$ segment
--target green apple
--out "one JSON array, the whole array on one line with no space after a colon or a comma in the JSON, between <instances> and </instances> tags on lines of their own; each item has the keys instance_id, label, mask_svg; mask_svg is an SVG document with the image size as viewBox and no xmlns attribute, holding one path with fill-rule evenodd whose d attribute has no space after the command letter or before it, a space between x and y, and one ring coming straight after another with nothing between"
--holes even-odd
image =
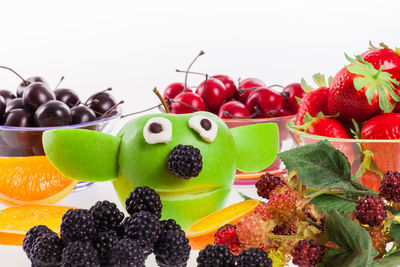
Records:
<instances>
[{"instance_id":1,"label":"green apple","mask_svg":"<svg viewBox=\"0 0 400 267\"><path fill-rule=\"evenodd\" d=\"M223 207L233 184L234 175L237 168L246 172L254 172L265 168L275 160L278 149L278 128L276 124L257 124L229 129L221 119L213 114L206 112L198 112L189 114L154 114L138 117L128 122L116 136L88 130L70 129L46 131L43 135L43 144L46 155L54 166L65 176L82 181L103 181L112 180L119 199L123 203L133 189L139 186L148 186L156 191L160 196L163 204L162 219L174 218L184 229L195 221ZM179 145L192 146L200 150L202 161L202 168L196 176L183 178L167 168L167 160L172 150Z\"/></svg>"}]
</instances>

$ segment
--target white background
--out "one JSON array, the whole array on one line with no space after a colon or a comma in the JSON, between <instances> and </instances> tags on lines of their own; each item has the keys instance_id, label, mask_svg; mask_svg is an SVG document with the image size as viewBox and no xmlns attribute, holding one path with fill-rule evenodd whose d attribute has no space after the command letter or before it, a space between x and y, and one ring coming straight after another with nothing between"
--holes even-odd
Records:
<instances>
[{"instance_id":1,"label":"white background","mask_svg":"<svg viewBox=\"0 0 400 267\"><path fill-rule=\"evenodd\" d=\"M265 1L169 1L1 1L0 6L0 64L15 68L25 77L36 75L44 77L54 86L62 75L66 76L63 86L77 90L85 98L91 93L113 86L115 97L126 100L125 112L137 111L159 103L151 91L157 85L161 91L170 83L183 80L183 76L174 72L175 68L185 68L196 54L202 49L207 53L197 61L192 69L213 74L225 73L235 78L256 77L263 79L267 84L277 83L284 84L298 81L302 76L309 80L312 74L318 72L333 76L345 63L344 52L352 55L360 53L367 49L369 39L376 43L383 41L390 45L400 45L399 1ZM77 194L69 196L61 203L88 207L90 201L105 198L115 199L111 188L106 184L95 188L103 191L90 190L86 196ZM20 248L0 247L1 266L28 266ZM15 90L19 82L18 78L4 70L0 70L0 88ZM190 85L197 85L201 78L190 76Z\"/></svg>"}]
</instances>

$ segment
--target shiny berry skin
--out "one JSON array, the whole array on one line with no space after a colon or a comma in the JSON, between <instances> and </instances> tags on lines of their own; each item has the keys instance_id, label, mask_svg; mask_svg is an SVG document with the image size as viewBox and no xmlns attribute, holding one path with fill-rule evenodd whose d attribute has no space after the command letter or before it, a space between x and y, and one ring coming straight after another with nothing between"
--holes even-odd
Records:
<instances>
[{"instance_id":1,"label":"shiny berry skin","mask_svg":"<svg viewBox=\"0 0 400 267\"><path fill-rule=\"evenodd\" d=\"M229 76L225 75L215 75L210 78L214 78L219 80L224 84L226 91L225 103L233 99L237 93L237 87L234 80Z\"/></svg>"},{"instance_id":2,"label":"shiny berry skin","mask_svg":"<svg viewBox=\"0 0 400 267\"><path fill-rule=\"evenodd\" d=\"M292 111L294 114L297 113L298 109L298 103L297 98L298 98L302 99L306 93L304 91L302 88L300 83L292 83L283 88L282 93L280 93L284 96L285 100L284 105L284 109Z\"/></svg>"},{"instance_id":3,"label":"shiny berry skin","mask_svg":"<svg viewBox=\"0 0 400 267\"><path fill-rule=\"evenodd\" d=\"M24 104L23 103L22 98L15 98L9 101L8 101L6 106L5 113L7 113L12 110L15 109L22 109L24 108Z\"/></svg>"},{"instance_id":4,"label":"shiny berry skin","mask_svg":"<svg viewBox=\"0 0 400 267\"><path fill-rule=\"evenodd\" d=\"M22 98L24 105L25 109L29 110L33 112L40 106L45 103L51 100L55 100L55 96L53 92L49 87L47 84L40 82L36 82L27 86L24 91Z\"/></svg>"},{"instance_id":5,"label":"shiny berry skin","mask_svg":"<svg viewBox=\"0 0 400 267\"><path fill-rule=\"evenodd\" d=\"M302 99L299 106L295 122L295 125L300 125L304 124L304 118L308 112L312 117L316 117L320 111L325 115L328 115L328 106L329 88L321 87L306 94Z\"/></svg>"},{"instance_id":6,"label":"shiny berry skin","mask_svg":"<svg viewBox=\"0 0 400 267\"><path fill-rule=\"evenodd\" d=\"M76 106L71 108L71 114L72 124L79 124L88 122L96 120L96 115L94 111L88 107L83 105L79 105L81 106Z\"/></svg>"},{"instance_id":7,"label":"shiny berry skin","mask_svg":"<svg viewBox=\"0 0 400 267\"><path fill-rule=\"evenodd\" d=\"M30 112L23 109L13 109L6 114L5 119L4 125L6 126L23 127L33 127L34 125L32 114Z\"/></svg>"},{"instance_id":8,"label":"shiny berry skin","mask_svg":"<svg viewBox=\"0 0 400 267\"><path fill-rule=\"evenodd\" d=\"M258 89L253 90L249 95L246 102L246 106L250 113L261 112L256 116L261 118L268 117L274 117L279 116L279 112L282 108L284 103L284 99L282 95L268 88L263 87Z\"/></svg>"},{"instance_id":9,"label":"shiny berry skin","mask_svg":"<svg viewBox=\"0 0 400 267\"><path fill-rule=\"evenodd\" d=\"M322 262L324 254L325 254L325 250L324 246L320 245L313 240L309 240L302 240L300 241L296 244L291 252L291 254L293 258L293 264L300 266L308 267L312 267L316 266L321 262Z\"/></svg>"},{"instance_id":10,"label":"shiny berry skin","mask_svg":"<svg viewBox=\"0 0 400 267\"><path fill-rule=\"evenodd\" d=\"M281 117L292 116L296 114L291 111L285 109L281 109L279 112L279 116Z\"/></svg>"},{"instance_id":11,"label":"shiny berry skin","mask_svg":"<svg viewBox=\"0 0 400 267\"><path fill-rule=\"evenodd\" d=\"M383 177L381 184L379 188L379 196L385 198L387 201L400 202L400 173L396 171L388 171Z\"/></svg>"},{"instance_id":12,"label":"shiny berry skin","mask_svg":"<svg viewBox=\"0 0 400 267\"><path fill-rule=\"evenodd\" d=\"M0 95L0 118L1 120L4 116L6 107L6 102L5 98Z\"/></svg>"},{"instance_id":13,"label":"shiny berry skin","mask_svg":"<svg viewBox=\"0 0 400 267\"><path fill-rule=\"evenodd\" d=\"M285 185L285 183L282 179L281 177L268 173L264 173L266 174L261 175L260 179L256 182L257 193L259 196L264 198L269 199L269 194L278 186Z\"/></svg>"},{"instance_id":14,"label":"shiny berry skin","mask_svg":"<svg viewBox=\"0 0 400 267\"><path fill-rule=\"evenodd\" d=\"M400 57L394 50L390 49L383 49L377 48L379 49L374 49L364 52L361 56L364 60L370 63L374 66L375 69L379 69L382 65L384 71L389 73L393 75L391 76L398 81L400 81Z\"/></svg>"},{"instance_id":15,"label":"shiny berry skin","mask_svg":"<svg viewBox=\"0 0 400 267\"><path fill-rule=\"evenodd\" d=\"M198 95L194 93L186 92L187 93L182 93L177 95L173 100L174 100L171 105L171 113L178 114L192 113L200 110L201 111L205 111L205 105L203 99Z\"/></svg>"},{"instance_id":16,"label":"shiny berry skin","mask_svg":"<svg viewBox=\"0 0 400 267\"><path fill-rule=\"evenodd\" d=\"M214 242L215 245L222 245L227 247L232 254L238 255L243 248L242 244L240 242L236 232L236 228L234 225L228 224L219 229L215 235Z\"/></svg>"},{"instance_id":17,"label":"shiny berry skin","mask_svg":"<svg viewBox=\"0 0 400 267\"><path fill-rule=\"evenodd\" d=\"M132 215L141 211L146 211L151 213L157 215L158 218L161 218L162 205L161 203L160 196L152 189L146 186L140 186L142 187L137 187L132 191L128 197L125 202L126 209L129 214Z\"/></svg>"},{"instance_id":18,"label":"shiny berry skin","mask_svg":"<svg viewBox=\"0 0 400 267\"><path fill-rule=\"evenodd\" d=\"M355 216L361 224L367 224L370 226L379 226L383 222L387 215L387 207L383 200L379 197L371 194L366 196L365 198L360 198L356 207Z\"/></svg>"},{"instance_id":19,"label":"shiny berry skin","mask_svg":"<svg viewBox=\"0 0 400 267\"><path fill-rule=\"evenodd\" d=\"M197 267L232 267L236 266L236 262L235 257L228 249L228 248L222 245L217 245L213 246L208 244L205 248L200 251L197 260Z\"/></svg>"},{"instance_id":20,"label":"shiny berry skin","mask_svg":"<svg viewBox=\"0 0 400 267\"><path fill-rule=\"evenodd\" d=\"M68 105L70 108L78 104L80 101L79 97L75 91L70 89L64 88L61 88L54 90L54 92L56 99Z\"/></svg>"},{"instance_id":21,"label":"shiny berry skin","mask_svg":"<svg viewBox=\"0 0 400 267\"><path fill-rule=\"evenodd\" d=\"M220 80L212 78L211 78L206 81L203 82L197 87L196 92L199 96L203 98L205 104L208 111L215 112L217 112L220 107L224 102L226 97L226 89L224 85Z\"/></svg>"},{"instance_id":22,"label":"shiny berry skin","mask_svg":"<svg viewBox=\"0 0 400 267\"><path fill-rule=\"evenodd\" d=\"M237 89L248 89L253 88L253 89L242 92L238 91L238 95L237 99L241 102L245 104L250 93L252 91L256 88L265 87L266 85L262 80L255 78L247 78L239 82L239 88Z\"/></svg>"},{"instance_id":23,"label":"shiny berry skin","mask_svg":"<svg viewBox=\"0 0 400 267\"><path fill-rule=\"evenodd\" d=\"M39 127L45 127L60 126L71 125L71 112L68 106L64 103L60 101L56 100L51 100L42 105L35 111L34 118L35 125Z\"/></svg>"},{"instance_id":24,"label":"shiny berry skin","mask_svg":"<svg viewBox=\"0 0 400 267\"><path fill-rule=\"evenodd\" d=\"M250 116L250 112L249 111L244 104L238 101L229 101L221 106L219 110L218 115L220 118L225 118L230 119L236 117L246 117Z\"/></svg>"},{"instance_id":25,"label":"shiny berry skin","mask_svg":"<svg viewBox=\"0 0 400 267\"><path fill-rule=\"evenodd\" d=\"M4 97L6 101L7 102L8 102L13 99L17 97L10 91L5 89L1 89L0 91L0 95Z\"/></svg>"},{"instance_id":26,"label":"shiny berry skin","mask_svg":"<svg viewBox=\"0 0 400 267\"><path fill-rule=\"evenodd\" d=\"M250 248L247 250L243 250L239 255L237 259L237 266L240 267L272 267L272 260L268 257L268 253L265 251L261 249L257 248Z\"/></svg>"},{"instance_id":27,"label":"shiny berry skin","mask_svg":"<svg viewBox=\"0 0 400 267\"><path fill-rule=\"evenodd\" d=\"M172 83L166 87L163 94L163 98L166 100L170 99L174 99L177 95L183 92L184 92L184 87L185 87L184 83ZM192 91L189 87L188 89L187 87L186 92L192 92Z\"/></svg>"},{"instance_id":28,"label":"shiny berry skin","mask_svg":"<svg viewBox=\"0 0 400 267\"><path fill-rule=\"evenodd\" d=\"M105 92L101 92L101 93L96 94L90 98L89 97L88 104L89 108L91 108L96 114L98 118L100 116L116 105L116 101L113 96Z\"/></svg>"},{"instance_id":29,"label":"shiny berry skin","mask_svg":"<svg viewBox=\"0 0 400 267\"><path fill-rule=\"evenodd\" d=\"M47 85L48 85L47 81L43 78L38 76L33 76L26 79L24 80L28 82L27 83L23 82L20 83L17 89L17 97L22 97L24 90L25 92L26 87L33 83L39 82L44 83Z\"/></svg>"}]
</instances>

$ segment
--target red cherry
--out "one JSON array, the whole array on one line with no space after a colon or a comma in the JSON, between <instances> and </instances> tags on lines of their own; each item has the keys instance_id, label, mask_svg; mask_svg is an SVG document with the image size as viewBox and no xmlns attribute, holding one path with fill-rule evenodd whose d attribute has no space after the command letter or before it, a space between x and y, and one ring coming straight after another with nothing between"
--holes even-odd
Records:
<instances>
[{"instance_id":1,"label":"red cherry","mask_svg":"<svg viewBox=\"0 0 400 267\"><path fill-rule=\"evenodd\" d=\"M279 116L291 116L296 114L292 112L292 111L284 109L281 109L279 112Z\"/></svg>"},{"instance_id":2,"label":"red cherry","mask_svg":"<svg viewBox=\"0 0 400 267\"><path fill-rule=\"evenodd\" d=\"M221 118L228 118L243 117L247 117L251 116L249 111L244 104L238 101L231 101L222 105L219 110L218 115Z\"/></svg>"},{"instance_id":3,"label":"red cherry","mask_svg":"<svg viewBox=\"0 0 400 267\"><path fill-rule=\"evenodd\" d=\"M205 103L208 110L209 111L213 112L217 112L220 107L224 102L226 97L226 89L223 83L219 80L214 78L211 78L200 84L196 90L196 94L197 94L202 97ZM206 82L205 87L204 84L205 82Z\"/></svg>"},{"instance_id":4,"label":"red cherry","mask_svg":"<svg viewBox=\"0 0 400 267\"><path fill-rule=\"evenodd\" d=\"M298 103L297 98L304 98L302 97L306 94L305 92L302 88L300 83L293 83L288 85L284 88L283 89L281 94L284 96L285 100L284 108L291 111L295 113L297 113L298 109Z\"/></svg>"},{"instance_id":5,"label":"red cherry","mask_svg":"<svg viewBox=\"0 0 400 267\"><path fill-rule=\"evenodd\" d=\"M179 94L172 100L171 109L170 111L175 114L179 114L192 113L201 110L201 111L205 111L205 105L203 100L199 95L189 92L185 92L187 93L181 93Z\"/></svg>"},{"instance_id":6,"label":"red cherry","mask_svg":"<svg viewBox=\"0 0 400 267\"><path fill-rule=\"evenodd\" d=\"M251 91L255 90L249 88L265 87L266 85L262 80L255 78L247 78L239 82L239 89L250 89L243 92L240 92L239 90L238 96L238 100L243 103L246 103L248 97Z\"/></svg>"},{"instance_id":7,"label":"red cherry","mask_svg":"<svg viewBox=\"0 0 400 267\"><path fill-rule=\"evenodd\" d=\"M260 114L256 117L277 117L279 114L279 112L282 108L284 103L284 99L282 95L266 87L263 87L258 89L252 90L247 99L246 106L251 113L260 112Z\"/></svg>"},{"instance_id":8,"label":"red cherry","mask_svg":"<svg viewBox=\"0 0 400 267\"><path fill-rule=\"evenodd\" d=\"M224 85L226 89L226 93L225 102L227 102L233 99L237 92L237 88L235 83L233 79L230 77L226 75L215 75L211 77L220 80Z\"/></svg>"},{"instance_id":9,"label":"red cherry","mask_svg":"<svg viewBox=\"0 0 400 267\"><path fill-rule=\"evenodd\" d=\"M184 91L185 85L184 83L173 83L169 85L168 85L164 91L163 96L164 99L166 100L170 99L174 99L176 96ZM187 88L187 92L191 92L193 91L189 88Z\"/></svg>"}]
</instances>

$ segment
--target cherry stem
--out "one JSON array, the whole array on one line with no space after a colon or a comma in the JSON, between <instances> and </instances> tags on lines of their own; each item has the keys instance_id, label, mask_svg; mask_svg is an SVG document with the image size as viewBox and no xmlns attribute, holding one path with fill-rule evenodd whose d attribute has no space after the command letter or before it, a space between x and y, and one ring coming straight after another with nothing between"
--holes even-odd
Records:
<instances>
[{"instance_id":1,"label":"cherry stem","mask_svg":"<svg viewBox=\"0 0 400 267\"><path fill-rule=\"evenodd\" d=\"M205 54L205 53L202 49L199 53L194 59L189 66L186 72L185 78L184 91L185 92L187 92L187 79L189 71L191 67L197 59L199 57Z\"/></svg>"},{"instance_id":2,"label":"cherry stem","mask_svg":"<svg viewBox=\"0 0 400 267\"><path fill-rule=\"evenodd\" d=\"M164 107L166 113L170 113L170 111L167 104L166 104L165 100L161 94L159 92L155 86L153 90L153 91L157 96Z\"/></svg>"},{"instance_id":3,"label":"cherry stem","mask_svg":"<svg viewBox=\"0 0 400 267\"><path fill-rule=\"evenodd\" d=\"M55 88L54 90L56 90L64 79L64 76L62 76Z\"/></svg>"},{"instance_id":4,"label":"cherry stem","mask_svg":"<svg viewBox=\"0 0 400 267\"><path fill-rule=\"evenodd\" d=\"M85 102L84 105L88 105L88 103L89 99L93 98L99 94L103 93L107 91L111 91L113 89L110 87L106 89L99 92L95 93L88 98Z\"/></svg>"},{"instance_id":5,"label":"cherry stem","mask_svg":"<svg viewBox=\"0 0 400 267\"><path fill-rule=\"evenodd\" d=\"M139 114L145 112L152 110L156 108L160 108L162 105L163 104L158 104L158 105L148 108L144 110L131 113L122 115L121 118L124 118L130 116Z\"/></svg>"},{"instance_id":6,"label":"cherry stem","mask_svg":"<svg viewBox=\"0 0 400 267\"><path fill-rule=\"evenodd\" d=\"M243 89L238 89L239 96L240 94L241 96L244 92L257 89L261 88L263 87L253 87L249 88Z\"/></svg>"},{"instance_id":7,"label":"cherry stem","mask_svg":"<svg viewBox=\"0 0 400 267\"><path fill-rule=\"evenodd\" d=\"M120 105L124 103L124 102L122 99L121 101L109 108L106 112L101 115L99 119L104 119L106 117L112 112Z\"/></svg>"},{"instance_id":8,"label":"cherry stem","mask_svg":"<svg viewBox=\"0 0 400 267\"><path fill-rule=\"evenodd\" d=\"M0 68L6 69L12 72L18 76L23 82L25 85L28 85L30 82L24 79L22 76L12 69L8 67L4 66L0 66Z\"/></svg>"},{"instance_id":9,"label":"cherry stem","mask_svg":"<svg viewBox=\"0 0 400 267\"><path fill-rule=\"evenodd\" d=\"M204 102L206 110L208 111L208 107L207 102L205 96L206 89L208 78L208 74L206 74L205 77L205 79L203 87L203 92L202 96L201 96Z\"/></svg>"},{"instance_id":10,"label":"cherry stem","mask_svg":"<svg viewBox=\"0 0 400 267\"><path fill-rule=\"evenodd\" d=\"M277 84L275 84L267 86L267 88L276 87L283 88L281 89L285 88L281 85Z\"/></svg>"},{"instance_id":11,"label":"cherry stem","mask_svg":"<svg viewBox=\"0 0 400 267\"><path fill-rule=\"evenodd\" d=\"M178 69L176 69L176 72L181 73L186 73L186 72L190 74L203 75L204 76L208 74L197 72L190 72Z\"/></svg>"},{"instance_id":12,"label":"cherry stem","mask_svg":"<svg viewBox=\"0 0 400 267\"><path fill-rule=\"evenodd\" d=\"M190 108L197 111L203 111L201 110L196 108L186 103L182 102L178 100L172 99L170 99L166 100L170 103L174 103L173 102L181 104Z\"/></svg>"}]
</instances>

